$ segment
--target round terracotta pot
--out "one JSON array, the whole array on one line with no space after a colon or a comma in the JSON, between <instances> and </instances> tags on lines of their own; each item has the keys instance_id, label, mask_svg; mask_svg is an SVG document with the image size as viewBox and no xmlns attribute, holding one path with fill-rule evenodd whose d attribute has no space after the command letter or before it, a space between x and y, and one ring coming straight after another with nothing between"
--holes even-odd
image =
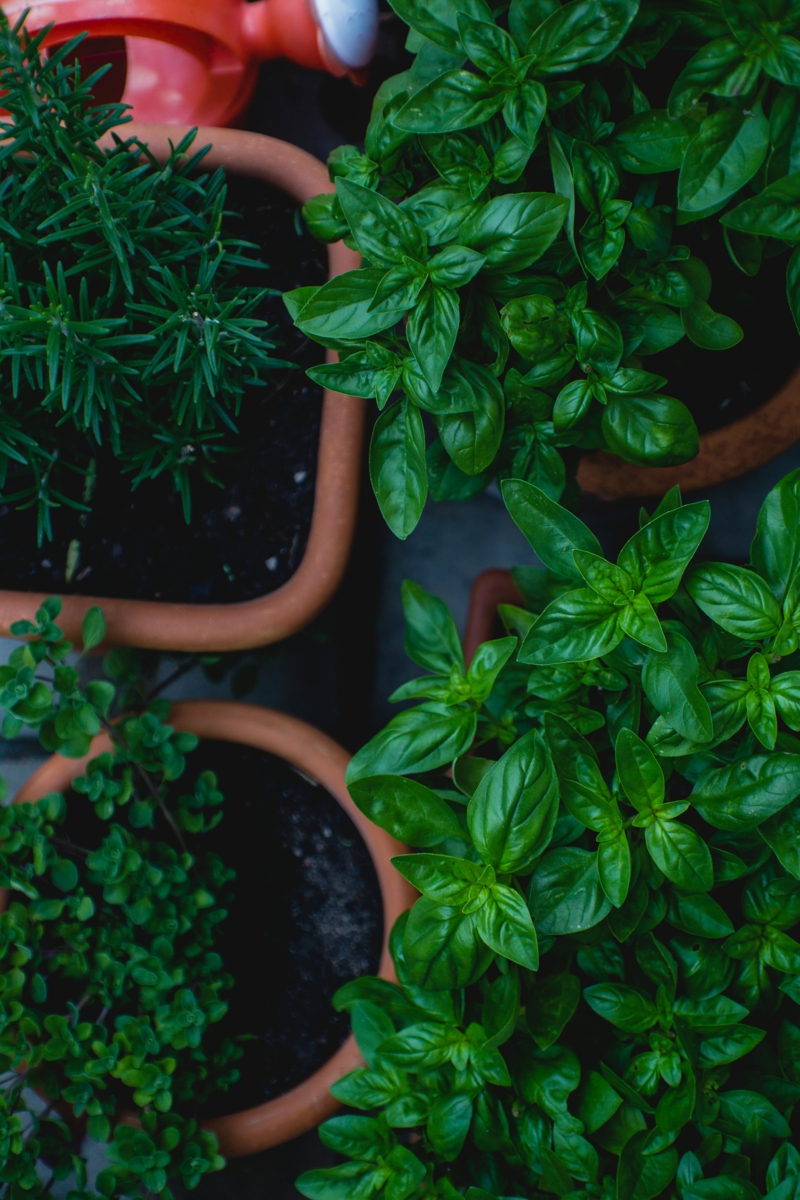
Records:
<instances>
[{"instance_id":1,"label":"round terracotta pot","mask_svg":"<svg viewBox=\"0 0 800 1200\"><path fill-rule=\"evenodd\" d=\"M674 467L646 467L629 464L617 456L604 451L583 454L576 479L582 491L607 501L630 497L661 496L678 483L684 493L707 488L735 478L772 460L800 439L800 368L768 402L739 419L700 436L700 452L691 462Z\"/></svg>"},{"instance_id":2,"label":"round terracotta pot","mask_svg":"<svg viewBox=\"0 0 800 1200\"><path fill-rule=\"evenodd\" d=\"M205 737L251 746L275 754L321 784L340 804L355 825L369 850L380 885L384 917L384 937L379 973L385 979L395 980L393 964L388 949L388 936L397 917L413 904L416 892L391 864L391 857L407 849L368 819L354 806L345 786L345 771L351 755L329 737L303 721L267 708L238 702L197 700L173 703L169 723L177 729ZM206 1121L203 1125L217 1135L221 1153L227 1157L243 1156L275 1146L311 1129L334 1113L339 1105L327 1090L336 1080L364 1063L351 1034L336 1053L309 1078L283 1095L248 1110ZM51 791L67 791L75 777L85 771L88 760L110 748L110 740L105 733L95 738L89 755L81 759L67 759L54 754L31 776L14 798L14 803L36 800ZM0 888L0 912L8 903L8 890Z\"/></svg>"},{"instance_id":3,"label":"round terracotta pot","mask_svg":"<svg viewBox=\"0 0 800 1200\"><path fill-rule=\"evenodd\" d=\"M227 604L193 604L70 595L64 596L59 624L70 641L79 642L82 619L88 607L100 604L107 622L106 646L123 645L150 649L195 652L217 652L247 649L281 640L308 624L328 603L342 579L351 546L356 517L365 413L365 400L325 391L318 448L316 489L309 536L303 559L289 580L273 592L257 599ZM195 146L213 145L202 166L257 178L284 191L300 205L317 193L334 190L324 165L304 150L258 133L200 126ZM189 128L131 122L119 128L122 135L141 137L159 161L167 160L171 141L177 144ZM32 618L46 593L0 590L0 636L7 636L13 621ZM360 257L340 242L328 247L329 275L334 276L359 266Z\"/></svg>"}]
</instances>

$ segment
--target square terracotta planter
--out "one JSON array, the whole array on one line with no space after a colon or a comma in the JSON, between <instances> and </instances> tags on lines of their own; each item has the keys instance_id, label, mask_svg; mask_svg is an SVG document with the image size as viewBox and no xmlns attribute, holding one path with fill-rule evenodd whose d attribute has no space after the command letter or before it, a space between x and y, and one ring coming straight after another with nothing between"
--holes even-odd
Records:
<instances>
[{"instance_id":1,"label":"square terracotta planter","mask_svg":"<svg viewBox=\"0 0 800 1200\"><path fill-rule=\"evenodd\" d=\"M192 604L65 594L59 624L70 641L79 642L82 617L92 605L101 605L107 622L107 644L159 650L206 652L243 650L281 640L307 625L326 605L338 587L346 566L355 527L365 415L365 400L324 391L317 461L316 489L308 539L303 559L289 580L273 592L259 598L227 604ZM324 165L304 150L258 133L200 126L195 145L212 147L202 162L204 167L252 177L280 189L299 204L321 192L334 190ZM189 128L131 122L120 128L124 136L138 136L160 162L168 158L171 145L185 136ZM46 593L1 589L0 594L0 636L7 636L13 621L32 618ZM358 266L360 257L340 242L328 247L329 278Z\"/></svg>"}]
</instances>

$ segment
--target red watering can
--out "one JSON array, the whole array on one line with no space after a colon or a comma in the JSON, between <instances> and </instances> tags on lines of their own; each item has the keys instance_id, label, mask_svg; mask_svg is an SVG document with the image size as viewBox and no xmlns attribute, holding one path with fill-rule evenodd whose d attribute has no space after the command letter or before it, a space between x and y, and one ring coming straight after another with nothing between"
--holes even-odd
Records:
<instances>
[{"instance_id":1,"label":"red watering can","mask_svg":"<svg viewBox=\"0 0 800 1200\"><path fill-rule=\"evenodd\" d=\"M207 0L40 0L9 0L1 6L12 25L28 6L26 27L33 34L52 22L45 46L56 46L85 31L89 35L77 51L86 75L106 63L112 64L95 93L101 102L121 99L133 107L133 115L140 121L223 126L237 119L254 89L259 61L282 56L307 67L327 70L339 77L348 73L358 79L374 53L378 24L377 0Z\"/></svg>"}]
</instances>

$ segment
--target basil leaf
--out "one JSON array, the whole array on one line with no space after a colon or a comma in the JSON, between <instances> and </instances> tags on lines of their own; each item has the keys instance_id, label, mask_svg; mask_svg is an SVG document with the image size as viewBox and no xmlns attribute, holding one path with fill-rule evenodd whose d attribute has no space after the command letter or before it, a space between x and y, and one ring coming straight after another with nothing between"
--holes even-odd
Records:
<instances>
[{"instance_id":1,"label":"basil leaf","mask_svg":"<svg viewBox=\"0 0 800 1200\"><path fill-rule=\"evenodd\" d=\"M558 787L552 761L546 745L538 731L532 731L518 740L482 778L468 804L467 821L474 844L484 861L492 864L500 874L527 873L532 863L545 849L551 837L558 810Z\"/></svg>"},{"instance_id":2,"label":"basil leaf","mask_svg":"<svg viewBox=\"0 0 800 1200\"><path fill-rule=\"evenodd\" d=\"M454 53L462 51L458 31L458 14L465 14L477 20L491 21L491 11L484 0L442 0L392 0L392 8L405 23L439 46Z\"/></svg>"},{"instance_id":3,"label":"basil leaf","mask_svg":"<svg viewBox=\"0 0 800 1200\"><path fill-rule=\"evenodd\" d=\"M512 636L483 643L477 650L470 665L467 678L473 702L483 704L489 697L495 682L502 669L517 646L517 637Z\"/></svg>"},{"instance_id":4,"label":"basil leaf","mask_svg":"<svg viewBox=\"0 0 800 1200\"><path fill-rule=\"evenodd\" d=\"M426 186L402 201L401 208L412 216L415 221L425 232L431 245L443 245L456 237L465 219L478 209L479 205L467 188L453 184L443 184L437 181Z\"/></svg>"},{"instance_id":5,"label":"basil leaf","mask_svg":"<svg viewBox=\"0 0 800 1200\"><path fill-rule=\"evenodd\" d=\"M476 20L468 14L458 14L458 26L462 45L472 63L489 76L494 76L508 67L513 67L520 57L510 34L490 20Z\"/></svg>"},{"instance_id":6,"label":"basil leaf","mask_svg":"<svg viewBox=\"0 0 800 1200\"><path fill-rule=\"evenodd\" d=\"M348 790L355 804L368 818L400 841L413 846L435 846L449 837L461 837L461 829L455 814L445 801L430 789L417 782L398 775L377 775L359 779L350 784Z\"/></svg>"},{"instance_id":7,"label":"basil leaf","mask_svg":"<svg viewBox=\"0 0 800 1200\"><path fill-rule=\"evenodd\" d=\"M643 1130L636 1133L626 1141L620 1155L617 1171L617 1200L653 1200L665 1190L675 1176L678 1165L678 1154L674 1146L659 1153L645 1154L645 1142L649 1134Z\"/></svg>"},{"instance_id":8,"label":"basil leaf","mask_svg":"<svg viewBox=\"0 0 800 1200\"><path fill-rule=\"evenodd\" d=\"M464 910L473 899L479 901L481 892L488 893L488 888L494 881L494 873L469 860L438 853L411 853L392 858L392 864L424 896L438 904L454 905Z\"/></svg>"},{"instance_id":9,"label":"basil leaf","mask_svg":"<svg viewBox=\"0 0 800 1200\"><path fill-rule=\"evenodd\" d=\"M789 1137L791 1132L785 1119L769 1100L755 1092L740 1089L720 1092L719 1096L721 1117L735 1125L739 1126L742 1131L746 1130L753 1116L758 1116L769 1134L779 1138Z\"/></svg>"},{"instance_id":10,"label":"basil leaf","mask_svg":"<svg viewBox=\"0 0 800 1200\"><path fill-rule=\"evenodd\" d=\"M554 241L563 224L568 206L562 198L548 193L515 193L497 196L466 221L460 232L460 242L483 255L486 260L485 270L522 271L537 260Z\"/></svg>"},{"instance_id":11,"label":"basil leaf","mask_svg":"<svg viewBox=\"0 0 800 1200\"><path fill-rule=\"evenodd\" d=\"M511 516L543 563L558 575L580 582L582 578L572 555L575 550L583 550L602 556L602 548L596 537L580 519L547 496L540 488L521 480L511 479L501 483L503 498Z\"/></svg>"},{"instance_id":12,"label":"basil leaf","mask_svg":"<svg viewBox=\"0 0 800 1200\"><path fill-rule=\"evenodd\" d=\"M722 203L747 183L760 167L769 147L769 125L760 109L745 110L732 103L707 116L685 152L678 183L678 208L685 212L698 213Z\"/></svg>"},{"instance_id":13,"label":"basil leaf","mask_svg":"<svg viewBox=\"0 0 800 1200\"><path fill-rule=\"evenodd\" d=\"M535 148L537 138L547 107L547 94L542 84L532 80L526 80L518 88L507 96L503 108L503 116L507 126L526 150L531 151Z\"/></svg>"},{"instance_id":14,"label":"basil leaf","mask_svg":"<svg viewBox=\"0 0 800 1200\"><path fill-rule=\"evenodd\" d=\"M590 1071L579 1091L576 1106L577 1115L584 1125L586 1131L592 1133L603 1126L617 1112L623 1100L597 1071Z\"/></svg>"},{"instance_id":15,"label":"basil leaf","mask_svg":"<svg viewBox=\"0 0 800 1200\"><path fill-rule=\"evenodd\" d=\"M413 530L421 517L427 495L427 467L425 455L425 434L421 416L417 407L405 400L381 412L374 426L370 443L369 460L370 476L374 492L383 516L393 533L404 540Z\"/></svg>"},{"instance_id":16,"label":"basil leaf","mask_svg":"<svg viewBox=\"0 0 800 1200\"><path fill-rule=\"evenodd\" d=\"M753 829L782 809L800 795L800 755L779 752L768 755L757 755L718 769L706 772L701 778L690 796L690 802L707 822L716 828L738 831Z\"/></svg>"},{"instance_id":17,"label":"basil leaf","mask_svg":"<svg viewBox=\"0 0 800 1200\"><path fill-rule=\"evenodd\" d=\"M534 57L536 74L543 77L565 73L580 66L601 61L615 49L631 25L638 8L637 0L573 0L554 12L532 33L524 52Z\"/></svg>"},{"instance_id":18,"label":"basil leaf","mask_svg":"<svg viewBox=\"0 0 800 1200\"><path fill-rule=\"evenodd\" d=\"M300 330L313 338L353 339L364 338L389 328L398 322L406 311L403 307L374 311L371 307L379 285L385 274L383 270L370 268L346 272L333 278L316 290L301 308L295 322Z\"/></svg>"},{"instance_id":19,"label":"basil leaf","mask_svg":"<svg viewBox=\"0 0 800 1200\"><path fill-rule=\"evenodd\" d=\"M369 353L355 353L337 362L321 364L308 369L306 373L314 382L333 391L349 395L370 398L375 397L379 388L387 387L389 391L393 391L399 379L399 366L394 366L390 359L388 364L377 361Z\"/></svg>"},{"instance_id":20,"label":"basil leaf","mask_svg":"<svg viewBox=\"0 0 800 1200\"><path fill-rule=\"evenodd\" d=\"M588 828L598 833L608 827L614 828L621 823L591 744L563 718L549 711L545 716L545 730L559 782L561 797L570 814Z\"/></svg>"},{"instance_id":21,"label":"basil leaf","mask_svg":"<svg viewBox=\"0 0 800 1200\"><path fill-rule=\"evenodd\" d=\"M428 990L451 990L468 986L484 974L495 954L477 935L477 913L463 914L459 908L440 905L423 897L412 907L403 936L403 949L406 962L416 986Z\"/></svg>"},{"instance_id":22,"label":"basil leaf","mask_svg":"<svg viewBox=\"0 0 800 1200\"><path fill-rule=\"evenodd\" d=\"M454 348L459 326L459 303L457 294L452 290L429 283L423 289L408 318L406 330L409 346L429 386L435 391L439 388L444 372Z\"/></svg>"},{"instance_id":23,"label":"basil leaf","mask_svg":"<svg viewBox=\"0 0 800 1200\"><path fill-rule=\"evenodd\" d=\"M475 711L462 706L451 706L430 702L399 713L351 759L347 772L348 784L365 776L400 773L419 773L449 764L468 749L474 737L477 719Z\"/></svg>"},{"instance_id":24,"label":"basil leaf","mask_svg":"<svg viewBox=\"0 0 800 1200\"><path fill-rule=\"evenodd\" d=\"M537 979L537 987L530 993L525 1014L527 1027L538 1047L544 1051L555 1043L566 1025L574 1014L579 1004L581 993L580 981L576 975L566 972Z\"/></svg>"},{"instance_id":25,"label":"basil leaf","mask_svg":"<svg viewBox=\"0 0 800 1200\"><path fill-rule=\"evenodd\" d=\"M751 641L758 641L777 634L781 626L781 616L776 600L766 583L753 572L741 567L718 563L706 563L693 569L686 579L686 588L698 607L718 625L735 636Z\"/></svg>"},{"instance_id":26,"label":"basil leaf","mask_svg":"<svg viewBox=\"0 0 800 1200\"><path fill-rule=\"evenodd\" d=\"M714 872L711 854L709 848L693 829L675 820L662 820L658 818L645 831L646 844L650 856L669 881L687 892L708 892L714 884Z\"/></svg>"},{"instance_id":27,"label":"basil leaf","mask_svg":"<svg viewBox=\"0 0 800 1200\"><path fill-rule=\"evenodd\" d=\"M511 888L497 883L491 890L488 901L476 911L476 928L481 939L497 954L530 970L537 971L539 966L539 954L536 934L528 909L522 896Z\"/></svg>"},{"instance_id":28,"label":"basil leaf","mask_svg":"<svg viewBox=\"0 0 800 1200\"><path fill-rule=\"evenodd\" d=\"M800 879L800 801L794 800L775 815L769 818L759 826L759 834L770 847L783 867L796 879Z\"/></svg>"},{"instance_id":29,"label":"basil leaf","mask_svg":"<svg viewBox=\"0 0 800 1200\"><path fill-rule=\"evenodd\" d=\"M683 338L685 332L679 313L662 303L646 295L639 294L636 289L631 289L616 298L610 310L624 337L626 355L636 352L642 355L654 354L669 348Z\"/></svg>"},{"instance_id":30,"label":"basil leaf","mask_svg":"<svg viewBox=\"0 0 800 1200\"><path fill-rule=\"evenodd\" d=\"M578 932L592 927L601 921L611 909L611 903L605 895L600 884L596 854L572 847L565 847L547 852L538 865L531 879L529 905L538 934L548 936Z\"/></svg>"},{"instance_id":31,"label":"basil leaf","mask_svg":"<svg viewBox=\"0 0 800 1200\"><path fill-rule=\"evenodd\" d=\"M593 1010L616 1027L627 1032L643 1032L655 1025L658 1019L658 1013L655 1005L651 1000L629 985L621 984L598 984L583 989L584 998Z\"/></svg>"},{"instance_id":32,"label":"basil leaf","mask_svg":"<svg viewBox=\"0 0 800 1200\"><path fill-rule=\"evenodd\" d=\"M711 740L714 732L711 711L707 701L697 686L698 668L697 658L689 642L680 634L667 631L667 650L663 653L650 653L646 658L642 674L642 685L649 701L676 731L692 742L700 743Z\"/></svg>"},{"instance_id":33,"label":"basil leaf","mask_svg":"<svg viewBox=\"0 0 800 1200\"><path fill-rule=\"evenodd\" d=\"M710 896L704 893L689 893L672 889L669 898L668 919L676 928L686 933L713 939L726 937L733 932L733 925L723 908Z\"/></svg>"},{"instance_id":34,"label":"basil leaf","mask_svg":"<svg viewBox=\"0 0 800 1200\"><path fill-rule=\"evenodd\" d=\"M680 168L686 148L697 132L697 124L689 117L670 118L666 110L658 109L635 114L618 123L607 146L614 157L626 171L637 174L650 174L676 170Z\"/></svg>"},{"instance_id":35,"label":"basil leaf","mask_svg":"<svg viewBox=\"0 0 800 1200\"><path fill-rule=\"evenodd\" d=\"M384 1175L376 1166L368 1162L350 1161L334 1167L309 1170L300 1175L296 1182L296 1189L309 1200L346 1200L355 1193L370 1197L383 1181Z\"/></svg>"},{"instance_id":36,"label":"basil leaf","mask_svg":"<svg viewBox=\"0 0 800 1200\"><path fill-rule=\"evenodd\" d=\"M612 396L604 410L602 421L603 433L610 450L629 462L645 465L670 466L686 462L698 455L700 443L697 428L689 410L677 399L658 394L639 396Z\"/></svg>"},{"instance_id":37,"label":"basil leaf","mask_svg":"<svg viewBox=\"0 0 800 1200\"><path fill-rule=\"evenodd\" d=\"M772 182L755 196L747 198L735 208L721 217L720 221L725 227L747 233L783 238L794 241L800 238L800 173L795 173Z\"/></svg>"},{"instance_id":38,"label":"basil leaf","mask_svg":"<svg viewBox=\"0 0 800 1200\"><path fill-rule=\"evenodd\" d=\"M630 575L636 588L641 590L655 605L672 598L680 583L682 575L705 535L710 518L710 506L706 500L667 510L649 522L629 539L618 556L618 564Z\"/></svg>"},{"instance_id":39,"label":"basil leaf","mask_svg":"<svg viewBox=\"0 0 800 1200\"><path fill-rule=\"evenodd\" d=\"M430 260L429 267L431 279L435 285L450 288L462 287L474 278L484 264L483 256L461 245L450 245L440 251Z\"/></svg>"},{"instance_id":40,"label":"basil leaf","mask_svg":"<svg viewBox=\"0 0 800 1200\"><path fill-rule=\"evenodd\" d=\"M483 386L475 390L474 397L476 406L474 410L451 415L438 416L436 424L442 444L455 465L466 474L471 476L478 475L489 467L494 460L500 446L504 425L505 408L502 390L495 377L486 378L481 376L480 382Z\"/></svg>"},{"instance_id":41,"label":"basil leaf","mask_svg":"<svg viewBox=\"0 0 800 1200\"><path fill-rule=\"evenodd\" d=\"M404 651L417 664L439 674L448 675L455 665L463 675L466 668L459 635L450 611L444 602L410 580L404 580L401 589L405 626Z\"/></svg>"},{"instance_id":42,"label":"basil leaf","mask_svg":"<svg viewBox=\"0 0 800 1200\"><path fill-rule=\"evenodd\" d=\"M668 103L668 110L671 116L676 117L691 110L707 90L723 96L734 96L746 93L759 75L759 62L755 55L747 61L742 45L734 38L728 36L716 38L701 48L689 61L678 77L672 89Z\"/></svg>"},{"instance_id":43,"label":"basil leaf","mask_svg":"<svg viewBox=\"0 0 800 1200\"><path fill-rule=\"evenodd\" d=\"M614 648L622 639L624 632L620 625L620 609L600 597L588 587L570 591L559 597L546 608L526 635L518 656L519 662L543 665L582 661L602 656Z\"/></svg>"},{"instance_id":44,"label":"basil leaf","mask_svg":"<svg viewBox=\"0 0 800 1200\"><path fill-rule=\"evenodd\" d=\"M455 466L438 437L428 447L426 454L428 473L429 496L435 502L448 499L463 500L470 499L484 490L491 480L487 472L476 476L469 476Z\"/></svg>"},{"instance_id":45,"label":"basil leaf","mask_svg":"<svg viewBox=\"0 0 800 1200\"><path fill-rule=\"evenodd\" d=\"M681 319L688 337L695 344L704 349L711 350L721 350L728 349L739 343L744 335L742 328L731 318L715 312L706 301L696 298L693 302L681 309Z\"/></svg>"},{"instance_id":46,"label":"basil leaf","mask_svg":"<svg viewBox=\"0 0 800 1200\"><path fill-rule=\"evenodd\" d=\"M397 128L418 134L436 134L464 129L486 122L502 107L505 97L505 89L482 77L464 70L453 70L444 73L413 94L393 119Z\"/></svg>"},{"instance_id":47,"label":"basil leaf","mask_svg":"<svg viewBox=\"0 0 800 1200\"><path fill-rule=\"evenodd\" d=\"M446 1161L454 1161L460 1153L469 1131L473 1116L473 1099L464 1093L455 1092L438 1097L431 1109L426 1128L427 1134L434 1152Z\"/></svg>"},{"instance_id":48,"label":"basil leaf","mask_svg":"<svg viewBox=\"0 0 800 1200\"><path fill-rule=\"evenodd\" d=\"M665 788L663 771L649 748L632 730L624 729L619 732L615 748L616 767L622 787L631 804L641 811L660 806L664 802Z\"/></svg>"},{"instance_id":49,"label":"basil leaf","mask_svg":"<svg viewBox=\"0 0 800 1200\"><path fill-rule=\"evenodd\" d=\"M350 228L351 235L359 250L370 263L388 268L402 263L404 256L423 262L427 251L427 239L423 231L393 202L371 189L339 177L336 182L337 195Z\"/></svg>"},{"instance_id":50,"label":"basil leaf","mask_svg":"<svg viewBox=\"0 0 800 1200\"><path fill-rule=\"evenodd\" d=\"M730 1027L725 1031L705 1037L700 1044L699 1066L707 1069L725 1065L746 1055L762 1041L765 1035L765 1030L739 1024Z\"/></svg>"},{"instance_id":51,"label":"basil leaf","mask_svg":"<svg viewBox=\"0 0 800 1200\"><path fill-rule=\"evenodd\" d=\"M788 474L769 492L759 512L756 531L751 548L751 559L753 566L760 576L767 581L779 603L784 600L790 584L800 568L800 467Z\"/></svg>"}]
</instances>

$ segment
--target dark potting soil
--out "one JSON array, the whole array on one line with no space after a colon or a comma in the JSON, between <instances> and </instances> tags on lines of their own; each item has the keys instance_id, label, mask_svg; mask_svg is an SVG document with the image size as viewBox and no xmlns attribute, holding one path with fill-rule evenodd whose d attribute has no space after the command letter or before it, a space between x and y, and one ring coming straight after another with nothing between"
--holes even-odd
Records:
<instances>
[{"instance_id":1,"label":"dark potting soil","mask_svg":"<svg viewBox=\"0 0 800 1200\"><path fill-rule=\"evenodd\" d=\"M691 410L701 434L731 422L764 404L780 389L800 363L800 340L786 297L786 254L764 260L757 275L748 278L731 261L717 230L712 240L692 247L694 253L708 265L713 280L709 303L714 310L735 319L744 331L744 339L731 349L720 351L703 350L684 337L674 346L659 354L645 357L642 361L644 369L666 377L663 393L680 399ZM684 240L677 229L675 241Z\"/></svg>"},{"instance_id":2,"label":"dark potting soil","mask_svg":"<svg viewBox=\"0 0 800 1200\"><path fill-rule=\"evenodd\" d=\"M205 841L238 874L231 887L235 896L218 945L226 968L236 983L226 997L230 1011L213 1030L214 1040L249 1033L256 1037L242 1043L241 1079L227 1094L217 1093L205 1108L210 1116L240 1111L286 1092L314 1072L338 1049L350 1031L349 1015L333 1011L330 997L346 981L378 969L382 940L382 906L377 878L366 846L344 810L324 788L311 783L278 758L257 749L205 740L190 761L189 781L205 768L216 771L225 800L223 821Z\"/></svg>"},{"instance_id":3,"label":"dark potting soil","mask_svg":"<svg viewBox=\"0 0 800 1200\"><path fill-rule=\"evenodd\" d=\"M172 601L229 602L261 596L284 584L300 563L307 539L313 504L322 391L305 376L305 368L322 361L323 351L296 331L280 296L268 297L257 315L269 323L278 346L272 356L299 364L296 369L275 369L265 387L247 389L238 420L239 436L225 433L225 442L236 452L218 456L213 468L222 488L196 477L192 485L192 523L187 526L171 477L166 474L131 491L131 475L122 475L111 453L99 453L91 514L83 526L78 512L64 505L53 512L53 539L37 550L35 509L19 511L10 505L0 506L0 586L13 589ZM248 177L230 176L226 207L242 216L228 219L227 234L256 244L260 250L249 252L269 265L269 272L250 272L244 282L286 291L298 286L323 283L327 275L326 252L300 225L296 208L282 193ZM65 579L67 552L73 538L80 541L80 559L70 584Z\"/></svg>"}]
</instances>

